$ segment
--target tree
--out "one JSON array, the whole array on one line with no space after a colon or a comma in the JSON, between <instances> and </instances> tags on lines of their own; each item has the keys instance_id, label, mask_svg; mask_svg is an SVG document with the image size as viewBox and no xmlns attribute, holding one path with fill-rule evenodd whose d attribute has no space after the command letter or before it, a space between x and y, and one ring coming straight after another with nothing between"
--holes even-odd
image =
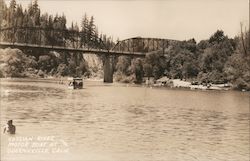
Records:
<instances>
[{"instance_id":1,"label":"tree","mask_svg":"<svg viewBox=\"0 0 250 161\"><path fill-rule=\"evenodd\" d=\"M9 12L9 19L10 17L9 22L10 25L8 26L15 26L15 22L16 8L17 7L16 0L12 0L10 1Z\"/></svg>"},{"instance_id":2,"label":"tree","mask_svg":"<svg viewBox=\"0 0 250 161\"><path fill-rule=\"evenodd\" d=\"M143 69L145 76L147 76L149 80L149 76L150 78L153 74L152 75L153 69L152 65L148 63L144 63L143 65Z\"/></svg>"},{"instance_id":3,"label":"tree","mask_svg":"<svg viewBox=\"0 0 250 161\"><path fill-rule=\"evenodd\" d=\"M4 13L3 9L4 11L4 6L5 4L3 0L0 0L0 27L2 26L3 16L3 11Z\"/></svg>"},{"instance_id":4,"label":"tree","mask_svg":"<svg viewBox=\"0 0 250 161\"><path fill-rule=\"evenodd\" d=\"M41 12L40 11L38 3L38 0L34 0L33 3L32 7L33 7L34 12L39 12L37 11Z\"/></svg>"},{"instance_id":5,"label":"tree","mask_svg":"<svg viewBox=\"0 0 250 161\"><path fill-rule=\"evenodd\" d=\"M63 64L59 64L59 66L57 68L57 75L62 76L67 76L69 74L69 70L67 66L68 65L61 63Z\"/></svg>"},{"instance_id":6,"label":"tree","mask_svg":"<svg viewBox=\"0 0 250 161\"><path fill-rule=\"evenodd\" d=\"M210 36L209 43L213 44L211 43L219 43L223 41L227 38L224 34L225 33L221 30L217 30L211 37Z\"/></svg>"},{"instance_id":7,"label":"tree","mask_svg":"<svg viewBox=\"0 0 250 161\"><path fill-rule=\"evenodd\" d=\"M95 27L94 36L94 41L93 39L94 43L95 48L96 47L100 47L100 43L101 43L99 38L99 34L98 27Z\"/></svg>"},{"instance_id":8,"label":"tree","mask_svg":"<svg viewBox=\"0 0 250 161\"><path fill-rule=\"evenodd\" d=\"M81 61L79 65L76 69L76 75L79 77L83 76L84 74L88 72L88 67L89 69L87 62L83 61Z\"/></svg>"},{"instance_id":9,"label":"tree","mask_svg":"<svg viewBox=\"0 0 250 161\"><path fill-rule=\"evenodd\" d=\"M83 19L82 17L81 28L81 33L82 31L81 38L81 47L83 44L85 47L88 41L88 31L89 27L88 29L89 22L88 18L86 13L85 12Z\"/></svg>"},{"instance_id":10,"label":"tree","mask_svg":"<svg viewBox=\"0 0 250 161\"><path fill-rule=\"evenodd\" d=\"M164 75L164 73L166 66L165 57L164 57L162 52L152 52L154 53L150 53L146 54L146 55L144 63L144 71L146 76L151 77L149 76L154 76L155 79L157 79Z\"/></svg>"},{"instance_id":11,"label":"tree","mask_svg":"<svg viewBox=\"0 0 250 161\"><path fill-rule=\"evenodd\" d=\"M125 56L120 56L118 59L118 61L116 65L116 67L117 71L122 73L126 75L127 75L131 74L129 72L129 67L131 63L131 59L129 57Z\"/></svg>"},{"instance_id":12,"label":"tree","mask_svg":"<svg viewBox=\"0 0 250 161\"><path fill-rule=\"evenodd\" d=\"M50 62L51 58L50 56L46 55L41 55L43 56L39 56L38 65L38 67L42 70L46 72L49 72L50 71L52 67Z\"/></svg>"},{"instance_id":13,"label":"tree","mask_svg":"<svg viewBox=\"0 0 250 161\"><path fill-rule=\"evenodd\" d=\"M76 74L76 67L77 67L76 63L72 57L69 62L68 69L69 67L69 75L71 76L75 76Z\"/></svg>"},{"instance_id":14,"label":"tree","mask_svg":"<svg viewBox=\"0 0 250 161\"><path fill-rule=\"evenodd\" d=\"M143 69L142 60L140 58L136 58L136 59L132 61L132 68L133 72L135 75L135 83L141 83L143 79Z\"/></svg>"},{"instance_id":15,"label":"tree","mask_svg":"<svg viewBox=\"0 0 250 161\"><path fill-rule=\"evenodd\" d=\"M198 65L191 62L188 62L188 61L184 63L182 71L182 75L186 78L194 78L198 75L199 71Z\"/></svg>"},{"instance_id":16,"label":"tree","mask_svg":"<svg viewBox=\"0 0 250 161\"><path fill-rule=\"evenodd\" d=\"M27 59L28 59L26 55L20 50L16 49L8 49L4 52L6 53L1 53L4 55L2 61L6 64L3 68L3 71L1 72L6 73L3 75L6 75L8 77L22 77L24 76L23 73L25 71L25 67Z\"/></svg>"},{"instance_id":17,"label":"tree","mask_svg":"<svg viewBox=\"0 0 250 161\"><path fill-rule=\"evenodd\" d=\"M87 40L92 43L93 41L93 40L95 33L94 34L95 31L94 18L95 17L91 16L88 26L87 35Z\"/></svg>"},{"instance_id":18,"label":"tree","mask_svg":"<svg viewBox=\"0 0 250 161\"><path fill-rule=\"evenodd\" d=\"M17 0L11 0L10 3L10 8L9 6L10 12L11 10L13 14L14 13L16 9L16 4L17 6L16 1Z\"/></svg>"},{"instance_id":19,"label":"tree","mask_svg":"<svg viewBox=\"0 0 250 161\"><path fill-rule=\"evenodd\" d=\"M249 44L249 39L248 37L249 31L245 33L241 33L240 38L235 38L236 42L236 49L234 52L228 59L223 70L225 70L223 72L225 73L226 77L227 80L234 84L234 87L238 89L246 89L250 90L250 51L248 47L247 48L247 44Z\"/></svg>"}]
</instances>

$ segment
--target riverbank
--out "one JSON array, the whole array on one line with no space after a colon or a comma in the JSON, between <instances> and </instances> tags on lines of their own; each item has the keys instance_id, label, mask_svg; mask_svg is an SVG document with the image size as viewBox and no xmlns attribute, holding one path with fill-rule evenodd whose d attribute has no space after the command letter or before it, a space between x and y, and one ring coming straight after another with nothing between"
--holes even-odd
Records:
<instances>
[{"instance_id":1,"label":"riverbank","mask_svg":"<svg viewBox=\"0 0 250 161\"><path fill-rule=\"evenodd\" d=\"M209 90L226 91L230 90L246 92L249 90L245 89L240 89L234 88L233 84L229 83L219 84L207 83L199 84L198 82L184 81L186 80L176 79L165 79L164 81L160 81L156 80L157 81L152 80L144 81L146 82L142 84L144 85L153 88L167 88L178 89L195 90Z\"/></svg>"},{"instance_id":2,"label":"riverbank","mask_svg":"<svg viewBox=\"0 0 250 161\"><path fill-rule=\"evenodd\" d=\"M133 85L140 86L154 88L167 88L176 89L195 90L213 90L224 91L233 90L245 92L248 90L240 90L234 89L231 85L227 84L210 84L206 86L204 85L192 85L192 83L187 81L185 81L178 79L170 79L168 84L155 83L149 84L143 83L139 84L131 83L123 83L115 80L113 84L122 84L125 86L135 86ZM68 77L49 77L45 78L0 78L0 81L9 81L7 80L14 81L23 81L28 82L26 81L39 82L53 83L60 84L64 84L66 85L68 81ZM95 77L91 78L84 78L83 77L84 81L93 82L101 82L104 80L103 79Z\"/></svg>"},{"instance_id":3,"label":"riverbank","mask_svg":"<svg viewBox=\"0 0 250 161\"><path fill-rule=\"evenodd\" d=\"M153 85L153 86L162 87L179 88L184 88L192 90L233 90L232 85L228 84L212 84L212 83L201 85L203 84L192 84L191 82L185 81L178 79L169 79L167 83L163 84L162 83L154 84Z\"/></svg>"}]
</instances>

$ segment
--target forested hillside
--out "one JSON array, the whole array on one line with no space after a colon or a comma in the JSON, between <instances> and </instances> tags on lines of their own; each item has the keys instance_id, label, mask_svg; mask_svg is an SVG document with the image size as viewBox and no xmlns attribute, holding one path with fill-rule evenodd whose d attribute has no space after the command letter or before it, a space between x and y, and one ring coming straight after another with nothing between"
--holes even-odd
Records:
<instances>
[{"instance_id":1,"label":"forested hillside","mask_svg":"<svg viewBox=\"0 0 250 161\"><path fill-rule=\"evenodd\" d=\"M1 28L15 27L18 28L22 27L37 28L43 28L41 35L39 30L29 30L29 39L25 39L26 30L18 29L16 31L15 37L12 36L12 30L10 30L1 35L1 39L7 42L11 42L14 38L16 42L33 44L39 37L41 45L51 45L58 46L65 45L68 47L92 47L110 49L114 44L112 37L109 37L104 34L100 34L96 25L95 24L93 15L89 17L86 13L82 16L82 21L80 25L74 22L71 23L70 27L66 27L67 21L65 15L51 15L48 13L42 13L37 0L30 3L26 10L21 5L16 3L16 0L11 0L8 8L5 2L1 0L3 6L1 22ZM0 50L1 54L1 67L0 76L5 77L19 77L34 76L38 77L51 76L90 76L92 69L89 68L88 63L84 58L82 53L61 52L61 53L41 51L21 51L17 49L11 50L10 48L5 50ZM66 39L66 45L63 41L65 37L62 32L55 32L52 34L51 30L60 31L67 31ZM80 38L73 33L81 33ZM96 59L103 59L100 57L96 57ZM32 64L28 63L32 61ZM41 37L38 36L40 33Z\"/></svg>"}]
</instances>

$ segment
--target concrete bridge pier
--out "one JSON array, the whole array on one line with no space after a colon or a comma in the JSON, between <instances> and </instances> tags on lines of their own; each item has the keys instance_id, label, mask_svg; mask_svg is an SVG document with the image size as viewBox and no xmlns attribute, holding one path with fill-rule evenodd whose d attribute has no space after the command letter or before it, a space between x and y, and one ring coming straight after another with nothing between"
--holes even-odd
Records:
<instances>
[{"instance_id":1,"label":"concrete bridge pier","mask_svg":"<svg viewBox=\"0 0 250 161\"><path fill-rule=\"evenodd\" d=\"M107 83L113 83L113 57L109 55L105 55L104 62L104 82Z\"/></svg>"}]
</instances>

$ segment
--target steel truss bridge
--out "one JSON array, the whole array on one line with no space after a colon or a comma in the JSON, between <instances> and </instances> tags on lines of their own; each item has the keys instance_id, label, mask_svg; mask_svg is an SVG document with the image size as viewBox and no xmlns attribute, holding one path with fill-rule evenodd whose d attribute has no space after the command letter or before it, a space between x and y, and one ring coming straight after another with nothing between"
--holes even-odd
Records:
<instances>
[{"instance_id":1,"label":"steel truss bridge","mask_svg":"<svg viewBox=\"0 0 250 161\"><path fill-rule=\"evenodd\" d=\"M30 27L9 27L5 28L0 28L0 48L17 48L23 50L29 49L32 50L55 51L61 52L84 53L100 55L105 55L104 66L104 82L113 82L113 64L112 58L115 56L145 57L146 54L152 52L161 52L164 54L167 47L176 41L175 40L152 38L144 38L138 37L127 39L120 41L114 46L112 48L108 46L99 38L95 37L87 43L83 43L82 38L84 33L79 31L66 29L64 30L52 28Z\"/></svg>"}]
</instances>

